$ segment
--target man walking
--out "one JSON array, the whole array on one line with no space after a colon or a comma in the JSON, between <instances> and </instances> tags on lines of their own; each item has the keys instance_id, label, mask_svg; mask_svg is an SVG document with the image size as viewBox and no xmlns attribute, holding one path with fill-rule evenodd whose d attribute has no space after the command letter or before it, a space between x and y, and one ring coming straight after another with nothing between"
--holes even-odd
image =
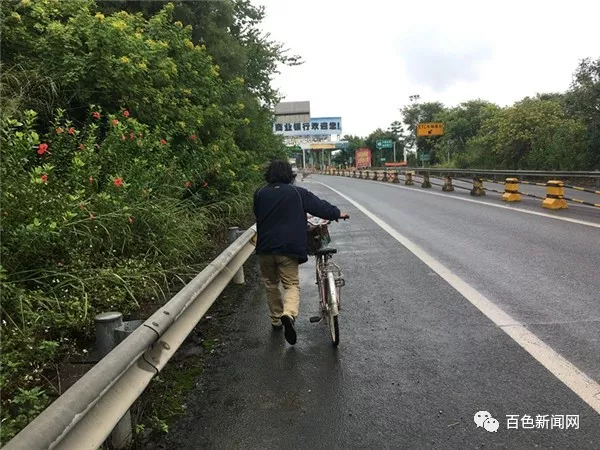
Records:
<instances>
[{"instance_id":1,"label":"man walking","mask_svg":"<svg viewBox=\"0 0 600 450\"><path fill-rule=\"evenodd\" d=\"M257 222L257 238L256 253L259 259L262 278L267 290L267 297L272 327L277 331L285 326L285 339L290 344L296 344L295 321L298 315L300 298L299 277L299 265L308 261L307 222L306 213L325 219L332 220L348 218L347 214L340 212L339 208L319 198L308 190L301 187L293 186L294 176L291 165L287 161L274 160L268 167L265 174L267 185L257 190L254 195L254 212ZM284 289L283 300L279 288L281 282Z\"/></svg>"}]
</instances>

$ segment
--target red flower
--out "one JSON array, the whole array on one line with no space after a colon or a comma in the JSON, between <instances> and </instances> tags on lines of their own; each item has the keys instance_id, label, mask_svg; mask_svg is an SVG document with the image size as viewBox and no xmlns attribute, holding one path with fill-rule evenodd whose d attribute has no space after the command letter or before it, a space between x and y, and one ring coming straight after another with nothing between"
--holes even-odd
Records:
<instances>
[{"instance_id":1,"label":"red flower","mask_svg":"<svg viewBox=\"0 0 600 450\"><path fill-rule=\"evenodd\" d=\"M123 184L123 179L120 177L118 177L113 180L114 185L117 187L121 187Z\"/></svg>"},{"instance_id":2,"label":"red flower","mask_svg":"<svg viewBox=\"0 0 600 450\"><path fill-rule=\"evenodd\" d=\"M92 219L93 221L94 217L93 212L92 214L91 212L89 216L91 221Z\"/></svg>"},{"instance_id":3,"label":"red flower","mask_svg":"<svg viewBox=\"0 0 600 450\"><path fill-rule=\"evenodd\" d=\"M84 144L82 143L78 146L79 150L84 150L85 148Z\"/></svg>"},{"instance_id":4,"label":"red flower","mask_svg":"<svg viewBox=\"0 0 600 450\"><path fill-rule=\"evenodd\" d=\"M91 185L94 181L93 177L91 176L90 175L89 180L89 181Z\"/></svg>"},{"instance_id":5,"label":"red flower","mask_svg":"<svg viewBox=\"0 0 600 450\"><path fill-rule=\"evenodd\" d=\"M41 143L38 148L37 153L38 155L42 155L47 152L48 146L46 143Z\"/></svg>"},{"instance_id":6,"label":"red flower","mask_svg":"<svg viewBox=\"0 0 600 450\"><path fill-rule=\"evenodd\" d=\"M131 132L130 135L130 139L133 140L135 139L135 133Z\"/></svg>"},{"instance_id":7,"label":"red flower","mask_svg":"<svg viewBox=\"0 0 600 450\"><path fill-rule=\"evenodd\" d=\"M161 139L160 142L160 144L165 145L167 144L167 141L165 139Z\"/></svg>"},{"instance_id":8,"label":"red flower","mask_svg":"<svg viewBox=\"0 0 600 450\"><path fill-rule=\"evenodd\" d=\"M126 139L127 139L125 135L122 135L121 139L123 140L121 141L126 141Z\"/></svg>"},{"instance_id":9,"label":"red flower","mask_svg":"<svg viewBox=\"0 0 600 450\"><path fill-rule=\"evenodd\" d=\"M197 139L196 135L192 135L191 134L190 139L194 141L195 140Z\"/></svg>"},{"instance_id":10,"label":"red flower","mask_svg":"<svg viewBox=\"0 0 600 450\"><path fill-rule=\"evenodd\" d=\"M128 110L124 110L126 111L123 111L123 115L126 117L129 117L130 114Z\"/></svg>"},{"instance_id":11,"label":"red flower","mask_svg":"<svg viewBox=\"0 0 600 450\"><path fill-rule=\"evenodd\" d=\"M191 186L191 182L189 181L188 181L185 183L185 187L188 188Z\"/></svg>"},{"instance_id":12,"label":"red flower","mask_svg":"<svg viewBox=\"0 0 600 450\"><path fill-rule=\"evenodd\" d=\"M75 129L72 127L70 127L68 131L68 134L72 135L75 134Z\"/></svg>"},{"instance_id":13,"label":"red flower","mask_svg":"<svg viewBox=\"0 0 600 450\"><path fill-rule=\"evenodd\" d=\"M129 219L128 219L130 224L134 223L133 222L133 218L130 216L129 215Z\"/></svg>"},{"instance_id":14,"label":"red flower","mask_svg":"<svg viewBox=\"0 0 600 450\"><path fill-rule=\"evenodd\" d=\"M56 130L56 131L57 134L61 134L63 131L64 130L60 127L59 126Z\"/></svg>"},{"instance_id":15,"label":"red flower","mask_svg":"<svg viewBox=\"0 0 600 450\"><path fill-rule=\"evenodd\" d=\"M113 119L112 122L113 125L118 125L119 123L120 122L116 119Z\"/></svg>"},{"instance_id":16,"label":"red flower","mask_svg":"<svg viewBox=\"0 0 600 450\"><path fill-rule=\"evenodd\" d=\"M94 119L100 119L101 116L99 112L93 112L92 115Z\"/></svg>"},{"instance_id":17,"label":"red flower","mask_svg":"<svg viewBox=\"0 0 600 450\"><path fill-rule=\"evenodd\" d=\"M209 186L207 182L204 182L203 186L204 188L208 188L208 186Z\"/></svg>"},{"instance_id":18,"label":"red flower","mask_svg":"<svg viewBox=\"0 0 600 450\"><path fill-rule=\"evenodd\" d=\"M45 183L47 183L48 177L46 174L44 174L41 176L41 180Z\"/></svg>"}]
</instances>

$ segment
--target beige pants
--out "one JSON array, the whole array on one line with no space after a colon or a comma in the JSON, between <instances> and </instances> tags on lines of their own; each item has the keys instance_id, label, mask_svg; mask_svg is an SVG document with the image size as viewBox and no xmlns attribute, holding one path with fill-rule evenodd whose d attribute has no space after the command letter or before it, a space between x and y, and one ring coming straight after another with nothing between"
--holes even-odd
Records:
<instances>
[{"instance_id":1,"label":"beige pants","mask_svg":"<svg viewBox=\"0 0 600 450\"><path fill-rule=\"evenodd\" d=\"M270 316L272 324L277 325L281 323L280 319L283 314L291 316L295 319L298 315L300 298L299 273L299 265L297 260L286 256L274 255L259 255L259 259L262 278L267 290L267 299L270 312ZM283 286L284 294L282 299L280 288L280 281Z\"/></svg>"}]
</instances>

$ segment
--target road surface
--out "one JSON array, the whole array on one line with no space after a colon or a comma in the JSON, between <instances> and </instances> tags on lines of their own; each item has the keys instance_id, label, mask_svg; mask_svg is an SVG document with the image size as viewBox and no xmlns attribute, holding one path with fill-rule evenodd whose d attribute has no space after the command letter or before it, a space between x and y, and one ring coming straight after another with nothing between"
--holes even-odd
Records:
<instances>
[{"instance_id":1,"label":"road surface","mask_svg":"<svg viewBox=\"0 0 600 450\"><path fill-rule=\"evenodd\" d=\"M332 244L340 250L335 258L345 274L340 322L341 342L337 350L331 347L325 324L310 324L307 319L318 310L312 258L301 270L302 298L296 346L288 346L281 333L271 332L262 286L253 287L231 319L227 351L212 365L188 400L189 414L173 427L166 445L170 448L264 449L431 448L558 448L597 449L600 437L600 215L597 210L581 209L553 212L528 202L515 206L451 193L338 177L316 176L298 183L350 213L351 220L331 225ZM492 418L479 428L473 419L478 412L487 411L499 424L495 433ZM254 257L247 265L256 266Z\"/></svg>"}]
</instances>

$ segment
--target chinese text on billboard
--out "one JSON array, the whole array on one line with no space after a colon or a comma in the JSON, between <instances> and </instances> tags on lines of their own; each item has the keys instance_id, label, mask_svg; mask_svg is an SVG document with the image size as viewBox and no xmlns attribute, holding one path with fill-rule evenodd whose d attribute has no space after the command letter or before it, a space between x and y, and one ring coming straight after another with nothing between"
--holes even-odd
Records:
<instances>
[{"instance_id":1,"label":"chinese text on billboard","mask_svg":"<svg viewBox=\"0 0 600 450\"><path fill-rule=\"evenodd\" d=\"M338 135L342 134L341 117L323 117L319 118L311 118L309 122L285 123L275 123L273 126L273 131L277 134L285 136L311 136L334 135Z\"/></svg>"}]
</instances>

